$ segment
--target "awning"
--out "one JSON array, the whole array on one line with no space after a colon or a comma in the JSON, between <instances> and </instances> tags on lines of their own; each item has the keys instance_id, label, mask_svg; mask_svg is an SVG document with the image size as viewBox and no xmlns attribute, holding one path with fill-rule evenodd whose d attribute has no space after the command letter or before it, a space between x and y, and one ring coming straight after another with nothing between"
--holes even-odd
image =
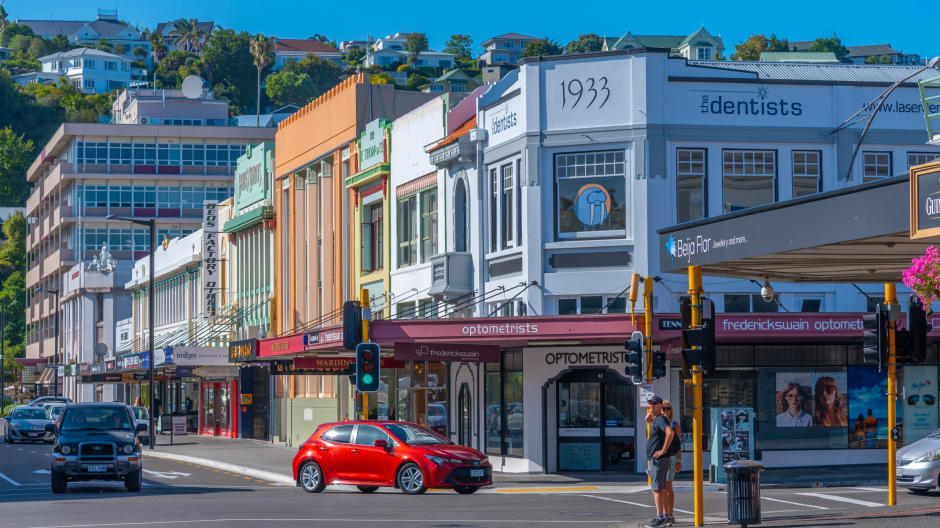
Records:
<instances>
[{"instance_id":1,"label":"awning","mask_svg":"<svg viewBox=\"0 0 940 528\"><path fill-rule=\"evenodd\" d=\"M913 258L923 255L926 247L940 242L940 238L910 239L909 176L898 176L857 186L749 209L658 230L660 271L667 273L684 273L690 265L700 265L703 275L755 279L768 275L773 281L822 283L841 282L887 283L900 281L902 270L909 268Z\"/></svg>"},{"instance_id":2,"label":"awning","mask_svg":"<svg viewBox=\"0 0 940 528\"><path fill-rule=\"evenodd\" d=\"M240 214L228 221L223 226L224 233L237 233L248 229L257 225L261 224L263 220L274 217L274 211L272 207L262 206L242 214Z\"/></svg>"}]
</instances>

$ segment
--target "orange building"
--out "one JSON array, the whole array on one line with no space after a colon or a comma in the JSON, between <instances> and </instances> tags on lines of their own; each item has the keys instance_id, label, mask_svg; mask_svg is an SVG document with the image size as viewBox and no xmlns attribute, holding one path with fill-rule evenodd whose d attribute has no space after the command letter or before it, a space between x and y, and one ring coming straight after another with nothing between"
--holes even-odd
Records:
<instances>
[{"instance_id":1,"label":"orange building","mask_svg":"<svg viewBox=\"0 0 940 528\"><path fill-rule=\"evenodd\" d=\"M359 297L354 291L352 234L351 227L353 202L352 191L345 189L344 179L357 171L355 142L370 121L380 118L394 120L436 96L429 93L396 90L394 85L371 84L367 73L352 76L281 123L276 136L274 200L277 221L275 248L275 297L272 327L274 335L285 335L340 322L338 311L345 300Z\"/></svg>"}]
</instances>

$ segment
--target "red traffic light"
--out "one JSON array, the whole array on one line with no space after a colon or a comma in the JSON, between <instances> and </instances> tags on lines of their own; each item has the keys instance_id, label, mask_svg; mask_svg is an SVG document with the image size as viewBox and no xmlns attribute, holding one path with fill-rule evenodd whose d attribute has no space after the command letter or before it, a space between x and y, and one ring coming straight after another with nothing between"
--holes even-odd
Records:
<instances>
[{"instance_id":1,"label":"red traffic light","mask_svg":"<svg viewBox=\"0 0 940 528\"><path fill-rule=\"evenodd\" d=\"M367 373L371 372L373 368L371 364L367 363L362 366L362 370Z\"/></svg>"},{"instance_id":2,"label":"red traffic light","mask_svg":"<svg viewBox=\"0 0 940 528\"><path fill-rule=\"evenodd\" d=\"M361 353L361 357L366 361L371 361L372 357L372 353L368 351L365 351Z\"/></svg>"}]
</instances>

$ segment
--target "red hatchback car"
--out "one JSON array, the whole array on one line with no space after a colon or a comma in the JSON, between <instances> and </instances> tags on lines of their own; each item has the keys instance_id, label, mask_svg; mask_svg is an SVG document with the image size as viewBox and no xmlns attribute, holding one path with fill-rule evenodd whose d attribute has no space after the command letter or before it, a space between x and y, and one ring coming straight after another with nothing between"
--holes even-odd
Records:
<instances>
[{"instance_id":1,"label":"red hatchback car","mask_svg":"<svg viewBox=\"0 0 940 528\"><path fill-rule=\"evenodd\" d=\"M317 430L300 448L292 463L293 474L298 486L311 493L319 493L329 484L355 485L364 493L375 492L380 486L397 487L407 494L420 494L431 488L453 488L457 493L472 494L483 486L492 484L492 468L485 455L478 450L456 444L433 431L417 424L391 421L347 421L320 425Z\"/></svg>"}]
</instances>

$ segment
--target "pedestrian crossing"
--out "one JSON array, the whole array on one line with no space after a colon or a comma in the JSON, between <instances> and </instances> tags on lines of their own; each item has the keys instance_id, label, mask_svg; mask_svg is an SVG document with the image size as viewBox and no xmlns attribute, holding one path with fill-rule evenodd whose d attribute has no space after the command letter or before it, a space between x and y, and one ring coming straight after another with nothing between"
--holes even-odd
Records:
<instances>
[{"instance_id":1,"label":"pedestrian crossing","mask_svg":"<svg viewBox=\"0 0 940 528\"><path fill-rule=\"evenodd\" d=\"M820 499L852 504L868 507L880 507L886 504L862 500L829 493L797 493L796 495L811 497L815 497Z\"/></svg>"}]
</instances>

